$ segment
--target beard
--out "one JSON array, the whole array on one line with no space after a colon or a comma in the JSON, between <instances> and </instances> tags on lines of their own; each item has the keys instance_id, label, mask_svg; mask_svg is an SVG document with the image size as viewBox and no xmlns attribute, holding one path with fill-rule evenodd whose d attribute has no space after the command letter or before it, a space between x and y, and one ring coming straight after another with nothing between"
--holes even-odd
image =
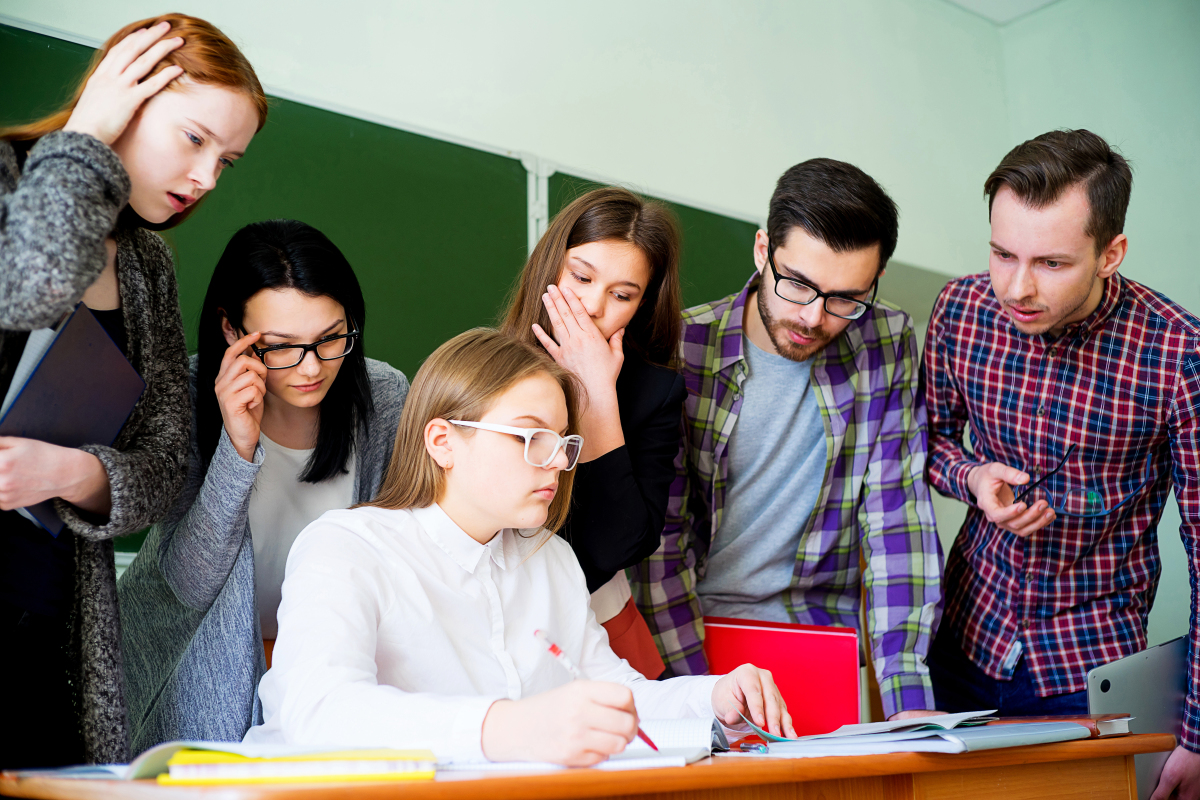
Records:
<instances>
[{"instance_id":1,"label":"beard","mask_svg":"<svg viewBox=\"0 0 1200 800\"><path fill-rule=\"evenodd\" d=\"M765 292L760 289L757 293L757 304L759 315L778 354L794 362L805 362L821 350L831 341L832 337L829 333L819 328L811 328L789 320L779 320L772 315L765 299ZM791 331L805 338L814 339L811 344L802 346L791 340L785 331Z\"/></svg>"}]
</instances>

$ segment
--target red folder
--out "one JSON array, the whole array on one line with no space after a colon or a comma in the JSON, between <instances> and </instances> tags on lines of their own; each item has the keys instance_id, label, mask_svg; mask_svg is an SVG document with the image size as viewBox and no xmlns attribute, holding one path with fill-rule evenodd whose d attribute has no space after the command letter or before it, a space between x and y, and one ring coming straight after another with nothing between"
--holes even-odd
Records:
<instances>
[{"instance_id":1,"label":"red folder","mask_svg":"<svg viewBox=\"0 0 1200 800\"><path fill-rule=\"evenodd\" d=\"M804 625L718 617L704 617L705 635L704 648L712 675L726 673L745 663L751 663L772 673L791 714L797 735L817 734L830 732L845 724L858 724L860 715L859 654L857 632L854 628Z\"/></svg>"}]
</instances>

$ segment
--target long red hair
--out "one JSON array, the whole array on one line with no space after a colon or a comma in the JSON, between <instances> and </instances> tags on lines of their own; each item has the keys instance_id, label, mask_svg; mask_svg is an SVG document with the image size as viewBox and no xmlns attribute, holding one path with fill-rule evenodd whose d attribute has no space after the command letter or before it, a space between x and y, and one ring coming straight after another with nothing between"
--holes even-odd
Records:
<instances>
[{"instance_id":1,"label":"long red hair","mask_svg":"<svg viewBox=\"0 0 1200 800\"><path fill-rule=\"evenodd\" d=\"M251 65L235 44L216 27L204 20L180 13L168 13L131 23L115 33L97 50L68 103L61 109L40 120L0 130L0 139L12 141L31 141L63 128L70 117L89 79L112 47L137 30L151 27L163 21L170 21L171 29L164 38L183 37L184 44L168 54L160 61L151 74L173 65L181 67L185 76L198 83L225 87L245 93L254 104L259 116L258 131L265 125L269 107L267 98ZM177 89L179 81L172 81L165 90Z\"/></svg>"}]
</instances>

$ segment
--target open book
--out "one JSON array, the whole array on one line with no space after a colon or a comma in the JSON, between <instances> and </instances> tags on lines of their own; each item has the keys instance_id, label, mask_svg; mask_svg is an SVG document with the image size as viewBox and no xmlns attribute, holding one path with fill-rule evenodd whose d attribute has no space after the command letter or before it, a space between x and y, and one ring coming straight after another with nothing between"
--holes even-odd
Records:
<instances>
[{"instance_id":1,"label":"open book","mask_svg":"<svg viewBox=\"0 0 1200 800\"><path fill-rule=\"evenodd\" d=\"M961 726L981 725L994 719L995 710L959 713L882 722L844 725L828 733L807 735L792 739L772 734L756 725L743 714L741 719L761 737L768 742L795 742L822 739L936 729L946 730Z\"/></svg>"},{"instance_id":2,"label":"open book","mask_svg":"<svg viewBox=\"0 0 1200 800\"><path fill-rule=\"evenodd\" d=\"M682 719L640 719L640 727L654 741L658 751L652 749L637 737L622 752L590 768L605 770L639 769L683 766L707 757L713 753L728 750L729 746L722 728L715 719L686 718ZM438 760L438 769L448 771L513 771L555 769L566 769L558 765L542 762L495 762Z\"/></svg>"},{"instance_id":3,"label":"open book","mask_svg":"<svg viewBox=\"0 0 1200 800\"><path fill-rule=\"evenodd\" d=\"M175 769L186 763L220 762L236 765L222 783L291 782L304 781L418 779L433 776L434 754L429 751L387 751L363 748L331 752L329 748L303 747L291 745L193 741L172 741L147 750L128 765L88 765L49 770L20 771L21 776L43 775L58 778L132 780L158 777L160 783L182 783L187 770ZM660 749L656 752L636 737L625 751L592 768L601 769L634 769L682 766L709 756L712 752L729 749L723 730L715 719L692 718L660 720L641 720L640 725ZM437 761L437 771L513 771L566 769L559 765L541 762ZM384 768L387 762L411 762L387 767L391 775L367 771L373 764L352 762L373 762L375 768ZM223 756L215 759L196 753L206 753ZM277 766L284 761L304 766ZM247 762L256 762L267 766L255 766Z\"/></svg>"},{"instance_id":4,"label":"open book","mask_svg":"<svg viewBox=\"0 0 1200 800\"><path fill-rule=\"evenodd\" d=\"M156 778L163 784L192 784L345 781L360 780L433 779L435 764L434 754L429 750L405 751L359 748L331 751L327 748L272 744L184 740L162 743L144 752L128 765L87 765L48 770L28 770L18 772L24 777L42 775L58 778L128 780Z\"/></svg>"},{"instance_id":5,"label":"open book","mask_svg":"<svg viewBox=\"0 0 1200 800\"><path fill-rule=\"evenodd\" d=\"M749 723L761 737L769 741L768 757L808 757L872 755L905 752L931 752L954 753L1074 740L1088 738L1091 732L1085 726L1074 722L1036 722L994 726L983 724L992 720L993 710L856 725L847 725L829 733L789 739L773 735Z\"/></svg>"}]
</instances>

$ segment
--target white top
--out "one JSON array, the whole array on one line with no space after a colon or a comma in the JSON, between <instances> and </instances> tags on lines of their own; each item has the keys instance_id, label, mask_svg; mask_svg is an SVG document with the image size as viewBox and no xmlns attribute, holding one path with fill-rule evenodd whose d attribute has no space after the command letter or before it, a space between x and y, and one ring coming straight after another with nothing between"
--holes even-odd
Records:
<instances>
[{"instance_id":1,"label":"white top","mask_svg":"<svg viewBox=\"0 0 1200 800\"><path fill-rule=\"evenodd\" d=\"M314 449L295 450L281 446L260 432L259 440L265 451L264 460L256 478L249 505L249 519L254 551L256 603L264 638L275 638L277 634L276 618L288 554L296 538L305 527L329 510L347 508L353 501L356 460L353 456L348 460L347 472L316 484L300 482L299 477L303 474Z\"/></svg>"},{"instance_id":2,"label":"white top","mask_svg":"<svg viewBox=\"0 0 1200 800\"><path fill-rule=\"evenodd\" d=\"M616 617L624 608L632 595L628 580L623 570L617 572L611 579L591 594L590 605L596 616L598 622L602 624Z\"/></svg>"},{"instance_id":3,"label":"white top","mask_svg":"<svg viewBox=\"0 0 1200 800\"><path fill-rule=\"evenodd\" d=\"M331 511L308 527L295 542L288 560L272 667L259 685L265 723L250 730L244 740L326 747L365 746L432 749L439 758L482 760L482 721L494 700L519 699L566 684L570 676L532 634L543 629L590 679L618 682L632 688L639 715L647 718L712 717L711 693L718 676L683 677L649 682L615 654L590 608L584 575L568 543L546 532L502 530L485 546L472 539L436 505L421 510L360 509Z\"/></svg>"}]
</instances>

